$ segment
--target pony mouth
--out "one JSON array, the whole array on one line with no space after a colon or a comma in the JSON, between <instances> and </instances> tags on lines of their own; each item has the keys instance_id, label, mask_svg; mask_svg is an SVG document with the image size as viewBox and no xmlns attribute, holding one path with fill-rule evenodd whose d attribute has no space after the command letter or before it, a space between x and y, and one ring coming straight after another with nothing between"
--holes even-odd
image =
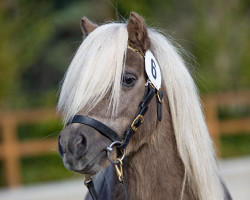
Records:
<instances>
[{"instance_id":1,"label":"pony mouth","mask_svg":"<svg viewBox=\"0 0 250 200\"><path fill-rule=\"evenodd\" d=\"M104 150L102 151L90 161L85 165L83 169L79 170L73 170L76 172L87 175L93 175L97 174L100 170L101 164L105 160L106 156L106 151Z\"/></svg>"}]
</instances>

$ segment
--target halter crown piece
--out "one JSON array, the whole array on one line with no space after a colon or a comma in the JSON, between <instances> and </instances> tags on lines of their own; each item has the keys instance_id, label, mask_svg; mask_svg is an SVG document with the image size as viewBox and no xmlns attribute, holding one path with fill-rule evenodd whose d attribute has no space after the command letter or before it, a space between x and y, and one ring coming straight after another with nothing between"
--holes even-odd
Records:
<instances>
[{"instance_id":1,"label":"halter crown piece","mask_svg":"<svg viewBox=\"0 0 250 200\"><path fill-rule=\"evenodd\" d=\"M130 49L137 53L142 59L144 59L144 55L143 54L140 50L134 48L129 45L127 45L128 49Z\"/></svg>"},{"instance_id":2,"label":"halter crown piece","mask_svg":"<svg viewBox=\"0 0 250 200\"><path fill-rule=\"evenodd\" d=\"M123 139L121 139L119 135L112 129L101 122L92 118L80 115L76 115L66 124L68 125L72 123L79 123L87 125L95 129L100 133L112 141L111 145L106 148L108 158L111 163L115 165L116 172L119 180L122 184L124 189L125 196L127 200L129 199L129 195L126 187L125 180L123 174L123 160L126 155L126 148L133 134L137 131L139 126L144 122L144 116L148 110L148 106L150 102L156 94L157 106L157 117L160 122L162 118L162 111L163 93L159 85L153 85L150 79L150 76L147 71L148 79L145 85L145 90L143 98L139 105L134 119L130 125L128 126L123 135ZM93 200L97 200L98 196L93 183L93 182L90 176L85 180L85 184L88 188ZM113 145L119 150L118 153L121 152L121 158L117 158L113 161L110 157L110 154L113 150ZM157 67L155 58L154 57L151 59L152 67L152 72L154 77L156 77L156 72L155 67ZM142 59L146 59L145 58L142 52L128 45L128 49L130 49L137 53ZM147 51L146 54L147 57Z\"/></svg>"}]
</instances>

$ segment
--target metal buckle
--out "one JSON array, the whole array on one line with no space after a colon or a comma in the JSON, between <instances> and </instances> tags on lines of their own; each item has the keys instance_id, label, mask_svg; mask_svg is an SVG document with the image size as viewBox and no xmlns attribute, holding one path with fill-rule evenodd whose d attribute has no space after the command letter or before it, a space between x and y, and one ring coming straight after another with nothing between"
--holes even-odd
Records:
<instances>
[{"instance_id":1,"label":"metal buckle","mask_svg":"<svg viewBox=\"0 0 250 200\"><path fill-rule=\"evenodd\" d=\"M144 117L143 116L139 114L132 123L131 126L132 129L135 133L137 131L137 127L134 126L136 125L134 125L136 121L140 118L141 120L140 124L142 124L144 121Z\"/></svg>"},{"instance_id":2,"label":"metal buckle","mask_svg":"<svg viewBox=\"0 0 250 200\"><path fill-rule=\"evenodd\" d=\"M159 91L163 90L160 88L161 89L157 90L157 96L159 103L162 103L163 101L163 97L162 100L159 94Z\"/></svg>"},{"instance_id":3,"label":"metal buckle","mask_svg":"<svg viewBox=\"0 0 250 200\"><path fill-rule=\"evenodd\" d=\"M91 181L92 183L92 178L89 176L85 179L84 184L87 188L89 184Z\"/></svg>"},{"instance_id":4,"label":"metal buckle","mask_svg":"<svg viewBox=\"0 0 250 200\"><path fill-rule=\"evenodd\" d=\"M149 85L155 90L156 90L155 86L150 82L149 81Z\"/></svg>"},{"instance_id":5,"label":"metal buckle","mask_svg":"<svg viewBox=\"0 0 250 200\"><path fill-rule=\"evenodd\" d=\"M126 153L126 149L120 151L122 151L122 157L120 158L116 158L116 160L112 160L110 157L110 152L114 151L113 150L113 149L112 147L117 144L121 145L123 143L119 141L116 141L112 143L111 142L110 146L106 147L108 160L112 163L115 164L119 164L119 160L120 160L122 161L125 157Z\"/></svg>"}]
</instances>

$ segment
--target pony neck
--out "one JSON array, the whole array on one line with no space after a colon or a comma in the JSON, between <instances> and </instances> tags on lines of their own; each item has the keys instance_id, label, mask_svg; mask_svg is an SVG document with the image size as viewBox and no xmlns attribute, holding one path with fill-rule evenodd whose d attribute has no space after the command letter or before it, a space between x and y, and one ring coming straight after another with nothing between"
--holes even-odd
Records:
<instances>
[{"instance_id":1,"label":"pony neck","mask_svg":"<svg viewBox=\"0 0 250 200\"><path fill-rule=\"evenodd\" d=\"M131 199L166 199L166 197L169 199L181 199L183 193L183 199L192 199L190 194L186 188L182 194L182 191L184 179L184 167L178 155L177 150L175 138L170 113L168 107L163 105L162 109L162 121L157 123L157 127L150 137L151 137L149 142L143 145L132 155L128 157L127 164L124 169L126 181L128 186L128 190Z\"/></svg>"}]
</instances>

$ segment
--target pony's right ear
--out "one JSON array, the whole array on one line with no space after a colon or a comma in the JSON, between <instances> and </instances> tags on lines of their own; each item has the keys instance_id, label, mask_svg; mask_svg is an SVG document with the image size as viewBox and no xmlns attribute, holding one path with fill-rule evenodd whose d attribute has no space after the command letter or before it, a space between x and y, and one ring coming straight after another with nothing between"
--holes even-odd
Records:
<instances>
[{"instance_id":1,"label":"pony's right ear","mask_svg":"<svg viewBox=\"0 0 250 200\"><path fill-rule=\"evenodd\" d=\"M141 16L134 12L132 12L130 13L130 17L128 20L127 25L128 37L128 41L129 45L135 48L139 48L144 54L150 47L150 40L148 36L147 28L144 20Z\"/></svg>"},{"instance_id":2,"label":"pony's right ear","mask_svg":"<svg viewBox=\"0 0 250 200\"><path fill-rule=\"evenodd\" d=\"M93 23L85 17L84 16L81 20L81 27L82 33L86 36L88 35L98 27L98 25L94 23Z\"/></svg>"}]
</instances>

